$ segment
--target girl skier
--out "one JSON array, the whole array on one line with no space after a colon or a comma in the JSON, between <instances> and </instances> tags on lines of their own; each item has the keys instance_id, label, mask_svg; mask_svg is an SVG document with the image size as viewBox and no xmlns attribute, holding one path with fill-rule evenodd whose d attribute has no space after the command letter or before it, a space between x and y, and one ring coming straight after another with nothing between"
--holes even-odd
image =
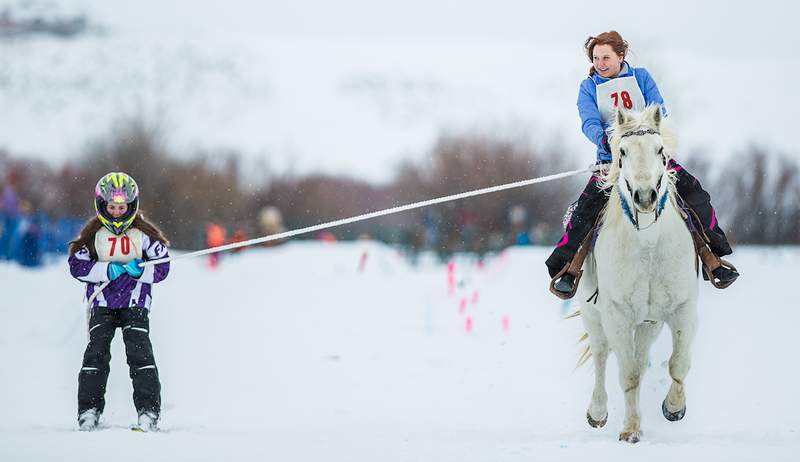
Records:
<instances>
[{"instance_id":1,"label":"girl skier","mask_svg":"<svg viewBox=\"0 0 800 462\"><path fill-rule=\"evenodd\" d=\"M149 336L149 322L148 315L151 303L152 284L163 281L169 273L169 263L161 263L143 268L139 264L144 261L167 257L169 243L160 230L139 213L139 189L133 178L121 171L105 174L98 182L95 189L96 216L85 223L78 236L69 246L69 265L72 276L86 284L86 298L92 300L89 324L89 338L78 379L78 424L80 430L89 431L96 428L105 405L104 397L109 370L111 342L117 328L121 328L133 385L133 399L138 415L138 429L145 431L157 431L161 405L159 377Z\"/></svg>"},{"instance_id":2,"label":"girl skier","mask_svg":"<svg viewBox=\"0 0 800 462\"><path fill-rule=\"evenodd\" d=\"M577 104L584 134L597 148L598 164L610 162L612 157L608 143L607 130L618 106L628 109L642 110L649 104L661 105L663 116L668 115L663 99L654 80L645 68L633 68L625 60L629 44L615 31L610 31L588 38L583 46L592 65L587 78L583 80L580 86ZM553 287L567 299L574 294L575 278L573 274L566 272L559 276L573 260L580 245L591 230L608 199L606 192L598 187L599 178L594 175L577 201L564 235L546 262L551 278L559 277ZM718 258L733 252L718 222L708 194L696 179L681 166L675 163L674 167L677 173L677 190L681 197L698 216L709 240L710 249ZM740 275L734 269L722 266L713 270L713 278L722 283L731 283Z\"/></svg>"}]
</instances>

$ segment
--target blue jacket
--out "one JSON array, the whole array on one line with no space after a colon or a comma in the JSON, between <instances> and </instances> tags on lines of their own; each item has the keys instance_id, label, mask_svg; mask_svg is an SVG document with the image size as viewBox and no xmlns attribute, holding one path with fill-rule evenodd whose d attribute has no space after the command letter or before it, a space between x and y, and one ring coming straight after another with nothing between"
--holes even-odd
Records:
<instances>
[{"instance_id":1,"label":"blue jacket","mask_svg":"<svg viewBox=\"0 0 800 462\"><path fill-rule=\"evenodd\" d=\"M596 94L596 86L611 80L602 77L597 72L581 82L578 96L577 105L582 122L582 131L591 142L597 145L597 153L598 161L611 161L611 155L604 147L603 139L609 126L603 122L598 108ZM645 68L635 68L624 62L619 77L635 76L638 85L644 97L646 105L655 104L661 105L663 115L667 117L667 111L656 83Z\"/></svg>"}]
</instances>

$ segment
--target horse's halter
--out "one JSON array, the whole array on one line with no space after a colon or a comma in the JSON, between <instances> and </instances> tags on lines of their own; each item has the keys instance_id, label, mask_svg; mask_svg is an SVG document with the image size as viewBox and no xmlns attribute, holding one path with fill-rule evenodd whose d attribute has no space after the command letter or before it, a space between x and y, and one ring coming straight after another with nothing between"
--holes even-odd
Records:
<instances>
[{"instance_id":1,"label":"horse's halter","mask_svg":"<svg viewBox=\"0 0 800 462\"><path fill-rule=\"evenodd\" d=\"M668 196L668 188L659 200L658 205L655 211L655 220L649 225L640 229L638 217L638 210L630 205L621 191L617 188L618 194L620 198L622 209L626 216L633 225L637 231L647 229L657 222L666 204ZM642 129L626 132L619 137L624 138L630 136L641 136L649 134L661 135L659 131L651 128L646 129ZM623 178L630 195L633 197L633 192L627 180ZM667 161L662 147L661 155L663 165L667 166ZM622 167L622 156L620 152L618 163L621 172ZM657 183L660 186L663 179L663 173Z\"/></svg>"}]
</instances>

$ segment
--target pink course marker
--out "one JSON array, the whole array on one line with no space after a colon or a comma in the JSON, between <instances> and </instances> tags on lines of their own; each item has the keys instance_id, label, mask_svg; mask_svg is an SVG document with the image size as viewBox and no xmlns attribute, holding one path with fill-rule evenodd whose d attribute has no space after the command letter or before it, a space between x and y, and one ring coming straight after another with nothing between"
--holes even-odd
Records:
<instances>
[{"instance_id":1,"label":"pink course marker","mask_svg":"<svg viewBox=\"0 0 800 462\"><path fill-rule=\"evenodd\" d=\"M472 304L477 304L479 299L479 291L476 289L475 289L472 294L472 298L471 300Z\"/></svg>"},{"instance_id":2,"label":"pink course marker","mask_svg":"<svg viewBox=\"0 0 800 462\"><path fill-rule=\"evenodd\" d=\"M466 297L462 297L459 304L459 313L463 314L465 312L467 305L467 301Z\"/></svg>"},{"instance_id":3,"label":"pink course marker","mask_svg":"<svg viewBox=\"0 0 800 462\"><path fill-rule=\"evenodd\" d=\"M447 273L448 293L451 297L455 292L455 262L449 262L447 268Z\"/></svg>"},{"instance_id":4,"label":"pink course marker","mask_svg":"<svg viewBox=\"0 0 800 462\"><path fill-rule=\"evenodd\" d=\"M364 271L366 262L368 257L368 252L364 250L360 257L359 266L358 264L358 269L359 273Z\"/></svg>"},{"instance_id":5,"label":"pink course marker","mask_svg":"<svg viewBox=\"0 0 800 462\"><path fill-rule=\"evenodd\" d=\"M466 319L465 328L467 333L471 333L473 328L473 320L471 316L468 316Z\"/></svg>"},{"instance_id":6,"label":"pink course marker","mask_svg":"<svg viewBox=\"0 0 800 462\"><path fill-rule=\"evenodd\" d=\"M509 317L508 315L504 315L502 318L502 326L504 331L509 331L510 324Z\"/></svg>"}]
</instances>

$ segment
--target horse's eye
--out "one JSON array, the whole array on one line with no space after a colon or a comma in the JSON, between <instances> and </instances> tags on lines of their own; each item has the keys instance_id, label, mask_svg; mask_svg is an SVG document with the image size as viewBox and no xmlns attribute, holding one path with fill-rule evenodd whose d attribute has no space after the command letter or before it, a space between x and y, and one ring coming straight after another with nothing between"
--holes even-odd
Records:
<instances>
[{"instance_id":1,"label":"horse's eye","mask_svg":"<svg viewBox=\"0 0 800 462\"><path fill-rule=\"evenodd\" d=\"M626 155L626 153L624 149L620 148L620 153L622 157L625 157Z\"/></svg>"},{"instance_id":2,"label":"horse's eye","mask_svg":"<svg viewBox=\"0 0 800 462\"><path fill-rule=\"evenodd\" d=\"M663 153L663 148L664 150L663 146L661 146L658 151L657 153L658 155L662 155Z\"/></svg>"}]
</instances>

